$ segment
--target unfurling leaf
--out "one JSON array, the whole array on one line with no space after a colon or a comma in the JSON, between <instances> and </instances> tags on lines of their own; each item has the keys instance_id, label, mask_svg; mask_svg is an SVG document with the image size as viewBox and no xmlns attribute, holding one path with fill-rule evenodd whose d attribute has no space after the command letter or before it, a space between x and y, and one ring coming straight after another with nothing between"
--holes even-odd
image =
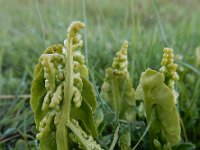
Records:
<instances>
[{"instance_id":1,"label":"unfurling leaf","mask_svg":"<svg viewBox=\"0 0 200 150\"><path fill-rule=\"evenodd\" d=\"M164 76L160 73L154 70L148 69L141 75L140 81L144 94L144 101L147 119L147 123L150 119L150 115L152 111L154 104L156 108L156 117L153 122L150 128L149 132L150 136L152 139L151 140L157 139L159 135L157 134L160 133L164 133L164 136L167 142L169 142L172 146L175 145L179 144L180 140L180 130L179 117L176 106L174 100L174 96L172 91L164 82Z\"/></svg>"},{"instance_id":2,"label":"unfurling leaf","mask_svg":"<svg viewBox=\"0 0 200 150\"><path fill-rule=\"evenodd\" d=\"M178 112L176 106L178 95L174 88L175 81L179 78L176 72L177 65L174 62L173 57L174 57L172 49L165 48L163 58L161 63L162 67L161 66L160 72L150 69L148 69L144 72L142 74L140 78L140 83L137 89L137 97L144 99L144 103L147 120L148 125L150 120L150 115L152 112L154 106L155 106L156 112L155 117L149 130L150 142L153 146L160 147L158 142L163 142L163 148L170 148L175 145L179 144L180 140L180 135L181 131Z\"/></svg>"}]
</instances>

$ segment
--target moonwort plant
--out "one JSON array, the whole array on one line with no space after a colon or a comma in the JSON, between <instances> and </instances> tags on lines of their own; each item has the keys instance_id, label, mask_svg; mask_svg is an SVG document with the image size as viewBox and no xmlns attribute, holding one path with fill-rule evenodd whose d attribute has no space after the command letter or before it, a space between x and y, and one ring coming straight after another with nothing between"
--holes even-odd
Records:
<instances>
[{"instance_id":1,"label":"moonwort plant","mask_svg":"<svg viewBox=\"0 0 200 150\"><path fill-rule=\"evenodd\" d=\"M101 88L101 95L104 100L106 100L114 112L116 112L118 116L118 118L126 121L130 123L135 121L136 114L135 107L135 92L132 86L132 83L129 76L128 67L127 51L128 45L128 41L124 41L122 45L121 50L117 52L116 56L113 61L112 67L106 69L106 74L104 82ZM131 143L131 136L130 131L128 128L127 131L120 136L120 149L125 150L126 150L130 149Z\"/></svg>"},{"instance_id":2,"label":"moonwort plant","mask_svg":"<svg viewBox=\"0 0 200 150\"><path fill-rule=\"evenodd\" d=\"M81 37L78 33L84 26L83 22L76 21L71 24L68 29L67 38L64 42L64 45L59 44L51 46L45 50L39 59L34 71L34 79L32 83L31 94L31 106L34 113L36 127L39 132L36 137L40 142L40 150L64 150L75 149L98 150L102 149L98 143L94 140L99 134L97 131L99 125L104 119L103 115L101 110L96 111L96 98L92 87L88 79L88 69L85 63L85 59L79 50L83 44ZM165 47L163 58L161 62L161 69L157 71L149 68L141 75L139 84L136 91L133 89L128 70L128 63L127 54L128 42L124 41L120 50L116 55L113 62L112 67L106 69L106 75L101 90L101 97L106 101L113 111L117 114L119 126L117 128L110 149L114 149L115 145L118 141L121 150L127 150L131 149L131 129L129 128L136 120L136 104L135 99L143 99L147 122L148 125L146 131L149 131L149 139L150 149L165 150L170 149L179 144L180 140L180 132L179 115L176 106L178 95L174 88L175 82L179 77L176 72L177 66L174 62L173 50ZM136 149L142 137L133 148ZM98 116L94 119L94 113ZM123 126L123 123L130 126ZM118 138L118 131L119 133L119 141ZM98 131L102 132L103 129Z\"/></svg>"},{"instance_id":3,"label":"moonwort plant","mask_svg":"<svg viewBox=\"0 0 200 150\"><path fill-rule=\"evenodd\" d=\"M155 149L162 150L170 149L174 146L180 144L180 136L181 130L179 120L179 116L176 105L177 101L178 95L174 88L175 81L180 78L176 72L177 66L174 62L173 57L174 57L173 50L169 48L165 48L163 58L161 62L162 68L161 66L160 72L153 70L149 68L144 72L142 74L140 78L140 83L135 93L141 93L139 94L143 99L146 113L147 123L149 127L149 137L150 141L151 149Z\"/></svg>"},{"instance_id":4,"label":"moonwort plant","mask_svg":"<svg viewBox=\"0 0 200 150\"><path fill-rule=\"evenodd\" d=\"M31 107L34 112L36 127L39 132L36 137L40 142L40 146L41 150L66 150L79 147L80 149L93 150L101 150L101 147L92 139L98 135L93 115L96 108L96 101L93 89L90 83L87 79L88 73L88 69L85 63L85 59L79 50L83 44L81 37L81 35L77 32L85 26L82 22L76 21L69 26L67 32L67 38L64 42L64 46L59 44L58 45L54 45L46 49L40 57L39 62L36 66L34 72L34 79L32 83L31 96Z\"/></svg>"},{"instance_id":5,"label":"moonwort plant","mask_svg":"<svg viewBox=\"0 0 200 150\"><path fill-rule=\"evenodd\" d=\"M135 93L134 89L133 89L131 81L129 76L128 67L127 53L128 43L127 41L124 41L122 45L121 49L116 55L113 62L112 67L106 69L106 76L103 84L101 88L101 95L103 99L105 99L112 108L119 116L120 119L123 119L128 121L131 122L135 120Z\"/></svg>"}]
</instances>

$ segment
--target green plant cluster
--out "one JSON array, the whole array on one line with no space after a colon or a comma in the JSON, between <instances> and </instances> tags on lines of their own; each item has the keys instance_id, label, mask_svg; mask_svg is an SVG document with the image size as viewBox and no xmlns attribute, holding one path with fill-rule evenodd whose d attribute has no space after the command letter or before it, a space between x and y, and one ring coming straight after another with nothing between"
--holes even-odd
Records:
<instances>
[{"instance_id":1,"label":"green plant cluster","mask_svg":"<svg viewBox=\"0 0 200 150\"><path fill-rule=\"evenodd\" d=\"M83 42L78 31L84 27L84 24L80 22L74 22L69 26L67 38L64 42L64 45L54 45L48 48L40 57L39 62L35 68L34 76L34 80L32 84L31 97L31 106L34 112L35 116L36 127L39 131L36 137L40 142L40 149L53 150L57 149L64 150L70 149L75 142L78 146L88 150L97 149L101 149L99 145L92 139L98 135L93 117L96 107L96 102L93 89L87 78L88 74L88 70L85 64L85 59L78 49L82 46Z\"/></svg>"},{"instance_id":2,"label":"green plant cluster","mask_svg":"<svg viewBox=\"0 0 200 150\"><path fill-rule=\"evenodd\" d=\"M34 79L32 83L31 96L31 107L34 112L36 127L39 132L36 137L38 139L41 150L53 150L84 149L88 150L115 149L127 150L140 148L163 150L177 149L194 146L183 142L181 136L180 116L177 109L178 97L178 93L175 89L175 81L179 79L177 72L177 64L174 63L174 57L173 50L169 48L165 48L161 63L161 67L159 71L153 70L149 68L141 74L139 85L135 91L132 85L132 81L128 71L128 41L123 42L121 49L113 60L112 66L106 69L105 78L101 88L100 99L101 103L97 102L93 87L88 79L89 69L86 64L85 59L80 50L83 44L79 30L84 27L83 22L75 21L68 27L67 34L67 38L64 42L64 45L54 45L46 49L39 59L39 63L35 66ZM134 135L137 129L141 129L142 125L136 123L138 114L137 103L140 103L140 108L144 113L147 123L146 129L136 142ZM146 144L141 142L148 131L146 138L148 139ZM112 139L112 142L105 144L106 139ZM109 132L116 132L112 138ZM109 131L115 127L116 131ZM104 104L104 108L99 106Z\"/></svg>"}]
</instances>

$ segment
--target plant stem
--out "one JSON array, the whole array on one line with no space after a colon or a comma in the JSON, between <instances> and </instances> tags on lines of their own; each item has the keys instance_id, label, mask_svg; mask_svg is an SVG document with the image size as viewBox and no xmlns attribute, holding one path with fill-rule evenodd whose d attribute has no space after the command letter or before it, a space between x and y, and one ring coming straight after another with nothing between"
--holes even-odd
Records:
<instances>
[{"instance_id":1,"label":"plant stem","mask_svg":"<svg viewBox=\"0 0 200 150\"><path fill-rule=\"evenodd\" d=\"M163 26L161 21L159 12L158 7L157 1L155 0L153 0L153 5L155 10L158 23L162 38L163 42L166 47L169 47L169 45L166 38Z\"/></svg>"},{"instance_id":2,"label":"plant stem","mask_svg":"<svg viewBox=\"0 0 200 150\"><path fill-rule=\"evenodd\" d=\"M120 125L118 125L115 131L115 133L113 139L113 140L109 149L109 150L113 150L114 149L119 137L119 133Z\"/></svg>"},{"instance_id":3,"label":"plant stem","mask_svg":"<svg viewBox=\"0 0 200 150\"><path fill-rule=\"evenodd\" d=\"M61 108L61 112L60 121L57 128L57 136L56 134L57 142L57 149L60 150L67 150L69 149L68 142L68 128L66 128L66 124L70 119L70 115L71 101L73 94L73 90L72 92L73 86L73 64L72 47L72 39L68 39L68 41L67 48L65 52L66 60L65 73L64 94L64 98L63 103Z\"/></svg>"},{"instance_id":4,"label":"plant stem","mask_svg":"<svg viewBox=\"0 0 200 150\"><path fill-rule=\"evenodd\" d=\"M117 82L117 77L114 77L112 80L112 86L113 92L114 106L114 111L118 113L119 116L120 110L120 104L121 106L120 101L121 96L120 98L120 92L118 88L119 88L118 81Z\"/></svg>"},{"instance_id":5,"label":"plant stem","mask_svg":"<svg viewBox=\"0 0 200 150\"><path fill-rule=\"evenodd\" d=\"M140 143L144 138L148 131L151 126L155 116L156 107L154 105L151 113L151 116L149 122L149 123L145 131L139 140L136 144L132 149L133 150L135 150Z\"/></svg>"}]
</instances>

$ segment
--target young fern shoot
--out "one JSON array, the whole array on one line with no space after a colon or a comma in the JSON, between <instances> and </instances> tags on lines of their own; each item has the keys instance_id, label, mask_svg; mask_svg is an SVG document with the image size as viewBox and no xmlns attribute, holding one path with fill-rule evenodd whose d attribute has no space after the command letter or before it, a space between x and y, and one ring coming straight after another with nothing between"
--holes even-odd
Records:
<instances>
[{"instance_id":1,"label":"young fern shoot","mask_svg":"<svg viewBox=\"0 0 200 150\"><path fill-rule=\"evenodd\" d=\"M101 94L102 96L119 116L120 119L123 119L129 122L133 122L135 119L135 92L132 86L132 84L130 78L129 79L128 64L127 55L128 41L124 41L122 45L121 49L116 55L113 62L112 67L106 69L106 76L103 84L101 88Z\"/></svg>"},{"instance_id":2,"label":"young fern shoot","mask_svg":"<svg viewBox=\"0 0 200 150\"><path fill-rule=\"evenodd\" d=\"M97 132L95 122L93 117L96 107L96 101L93 89L90 83L87 79L88 73L88 69L85 64L85 59L79 50L83 44L81 37L81 35L77 32L85 26L82 22L76 21L71 24L68 29L67 39L64 41L64 45L54 45L48 48L44 52L40 57L39 62L36 66L34 72L34 79L32 83L31 96L31 106L35 116L36 127L39 131L36 137L40 142L40 146L41 150L68 150L78 146L82 149L91 150L101 150L101 147L92 138L97 136Z\"/></svg>"},{"instance_id":3,"label":"young fern shoot","mask_svg":"<svg viewBox=\"0 0 200 150\"><path fill-rule=\"evenodd\" d=\"M132 84L129 76L128 67L127 51L128 45L128 41L124 41L122 45L121 49L116 55L113 62L112 67L106 69L106 76L103 84L101 88L101 93L102 97L106 100L111 107L114 112L116 112L120 120L121 119L126 121L129 123L134 122L136 113L135 108L135 92L132 86ZM128 150L130 148L131 144L131 135L129 129L127 129L127 131L120 136L120 149L124 150Z\"/></svg>"},{"instance_id":4,"label":"young fern shoot","mask_svg":"<svg viewBox=\"0 0 200 150\"><path fill-rule=\"evenodd\" d=\"M151 118L150 116L154 107L156 110L155 117L149 129L149 134L151 149L167 149L165 148L171 149L172 146L179 144L180 140L180 135L181 131L179 119L179 115L176 107L176 103L178 95L174 88L175 81L179 78L176 72L177 65L174 63L173 59L174 55L173 54L173 50L165 47L163 58L161 63L162 67L161 66L160 72L153 70L149 68L144 72L142 74L140 78L140 83L136 91L141 95L138 97L143 97L146 114L147 122L148 125Z\"/></svg>"}]
</instances>

